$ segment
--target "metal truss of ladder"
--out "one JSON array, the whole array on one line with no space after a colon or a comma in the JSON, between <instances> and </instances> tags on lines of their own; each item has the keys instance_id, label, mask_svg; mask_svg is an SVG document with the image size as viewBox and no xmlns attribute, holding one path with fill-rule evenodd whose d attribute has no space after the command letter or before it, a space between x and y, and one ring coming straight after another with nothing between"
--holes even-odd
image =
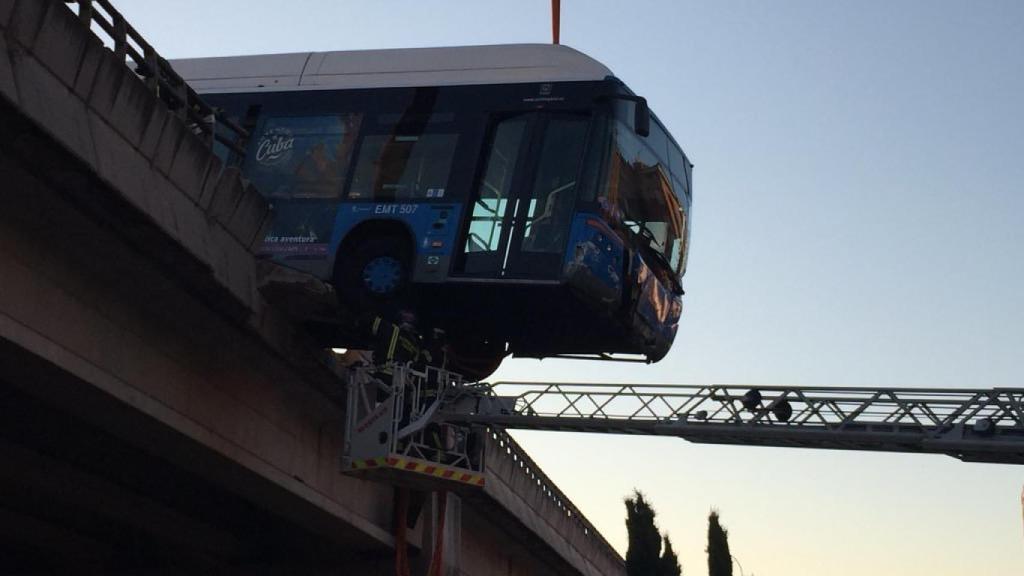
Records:
<instances>
[{"instance_id":1,"label":"metal truss of ladder","mask_svg":"<svg viewBox=\"0 0 1024 576\"><path fill-rule=\"evenodd\" d=\"M498 383L492 386L472 385L455 394L439 416L449 422L490 425L507 428L674 436L701 443L932 453L946 454L965 461L1024 464L1024 388L966 389L772 387L640 385L623 384Z\"/></svg>"}]
</instances>

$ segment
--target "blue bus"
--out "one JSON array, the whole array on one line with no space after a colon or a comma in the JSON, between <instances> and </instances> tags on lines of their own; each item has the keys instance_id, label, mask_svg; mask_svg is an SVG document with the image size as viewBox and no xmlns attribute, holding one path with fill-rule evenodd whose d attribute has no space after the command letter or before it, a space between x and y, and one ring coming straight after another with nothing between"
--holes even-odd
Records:
<instances>
[{"instance_id":1,"label":"blue bus","mask_svg":"<svg viewBox=\"0 0 1024 576\"><path fill-rule=\"evenodd\" d=\"M245 158L231 159L272 205L274 219L260 255L333 283L342 307L350 312L414 310L422 325L446 330L454 366L475 378L491 373L506 355L537 358L563 356L658 361L670 350L681 314L690 225L692 164L648 106L600 63L570 48L557 45L506 45L227 57L176 61L175 68L213 105L250 131ZM334 346L360 346L360 342L338 341Z\"/></svg>"}]
</instances>

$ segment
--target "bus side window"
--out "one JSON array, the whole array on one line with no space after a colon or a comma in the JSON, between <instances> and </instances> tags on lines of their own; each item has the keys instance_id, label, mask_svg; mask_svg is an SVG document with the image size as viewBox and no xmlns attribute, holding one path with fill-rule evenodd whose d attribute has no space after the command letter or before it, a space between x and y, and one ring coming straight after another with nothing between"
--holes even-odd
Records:
<instances>
[{"instance_id":1,"label":"bus side window","mask_svg":"<svg viewBox=\"0 0 1024 576\"><path fill-rule=\"evenodd\" d=\"M243 171L253 184L270 202L274 211L272 226L264 242L264 251L289 256L326 255L324 247L330 238L342 187L350 162L361 119L359 114L334 114L318 116L266 117L259 122L250 142Z\"/></svg>"},{"instance_id":2,"label":"bus side window","mask_svg":"<svg viewBox=\"0 0 1024 576\"><path fill-rule=\"evenodd\" d=\"M455 163L456 150L460 139L459 116L453 112L437 110L437 89L415 89L412 99L401 112L391 111L367 115L358 147L357 157L346 198L355 201L387 202L447 198L453 195L449 188Z\"/></svg>"},{"instance_id":3,"label":"bus side window","mask_svg":"<svg viewBox=\"0 0 1024 576\"><path fill-rule=\"evenodd\" d=\"M244 170L245 175L267 198L337 198L350 162L354 141L360 122L360 116L352 114L300 117L269 117L260 122L251 140Z\"/></svg>"},{"instance_id":4,"label":"bus side window","mask_svg":"<svg viewBox=\"0 0 1024 576\"><path fill-rule=\"evenodd\" d=\"M422 133L408 132L396 129L394 133L384 134L368 134L363 139L348 196L349 200L376 201L389 201L432 198L443 198L451 195L447 188L459 134L451 133Z\"/></svg>"}]
</instances>

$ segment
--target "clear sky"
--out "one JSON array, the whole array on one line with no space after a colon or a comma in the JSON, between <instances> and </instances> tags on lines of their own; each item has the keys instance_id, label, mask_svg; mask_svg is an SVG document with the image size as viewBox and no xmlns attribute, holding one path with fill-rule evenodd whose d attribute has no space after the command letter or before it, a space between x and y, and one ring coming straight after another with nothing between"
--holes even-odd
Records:
<instances>
[{"instance_id":1,"label":"clear sky","mask_svg":"<svg viewBox=\"0 0 1024 576\"><path fill-rule=\"evenodd\" d=\"M511 361L497 374L504 379L629 382L897 386L1023 386L1024 339L1024 3L1015 1L684 2L563 0L562 41L602 61L649 102L695 163L693 235L683 322L674 349L663 362L649 366L557 361ZM758 448L696 446L682 440L555 433L518 433L533 457L620 550L625 548L623 497L636 486L653 501L689 575L705 575L706 514L718 507L746 573L767 576L898 574L906 576L1017 575L1024 572L1024 541L1020 500L1024 467L961 463L948 457ZM133 24L168 58L251 53L549 41L548 0L377 1L114 0Z\"/></svg>"}]
</instances>

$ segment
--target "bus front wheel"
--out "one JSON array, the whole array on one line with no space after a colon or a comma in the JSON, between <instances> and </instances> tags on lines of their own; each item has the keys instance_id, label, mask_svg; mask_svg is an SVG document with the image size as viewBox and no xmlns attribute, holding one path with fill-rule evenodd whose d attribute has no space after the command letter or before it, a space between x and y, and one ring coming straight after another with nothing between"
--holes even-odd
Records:
<instances>
[{"instance_id":1,"label":"bus front wheel","mask_svg":"<svg viewBox=\"0 0 1024 576\"><path fill-rule=\"evenodd\" d=\"M335 282L340 306L364 313L371 310L388 315L392 315L402 309L408 296L411 272L411 264L408 249L399 238L391 237L369 238L347 249L336 276Z\"/></svg>"}]
</instances>

